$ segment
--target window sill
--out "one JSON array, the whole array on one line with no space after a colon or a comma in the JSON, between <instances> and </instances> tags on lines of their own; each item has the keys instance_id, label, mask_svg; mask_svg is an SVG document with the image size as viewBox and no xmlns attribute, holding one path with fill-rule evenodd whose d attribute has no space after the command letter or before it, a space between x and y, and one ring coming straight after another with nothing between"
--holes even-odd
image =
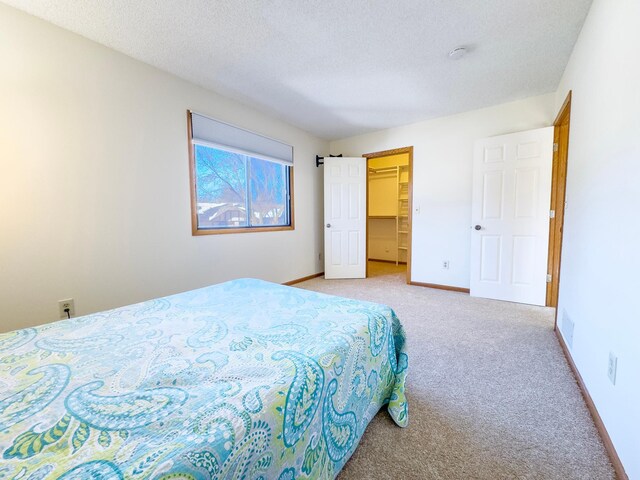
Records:
<instances>
[{"instance_id":1,"label":"window sill","mask_svg":"<svg viewBox=\"0 0 640 480\"><path fill-rule=\"evenodd\" d=\"M213 235L224 234L253 233L294 230L295 229L293 225L287 226L274 226L243 228L210 229L192 229L192 235L195 236Z\"/></svg>"}]
</instances>

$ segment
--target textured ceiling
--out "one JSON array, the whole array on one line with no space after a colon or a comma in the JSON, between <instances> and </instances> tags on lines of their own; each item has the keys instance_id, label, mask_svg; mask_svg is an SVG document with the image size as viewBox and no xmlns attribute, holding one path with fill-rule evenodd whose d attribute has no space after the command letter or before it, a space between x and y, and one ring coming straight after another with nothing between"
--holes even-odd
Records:
<instances>
[{"instance_id":1,"label":"textured ceiling","mask_svg":"<svg viewBox=\"0 0 640 480\"><path fill-rule=\"evenodd\" d=\"M555 91L592 0L322 0L192 0L188 1L148 0L1 0L6 3L152 65L278 117L323 138L335 139ZM447 52L462 44L471 52L459 61L448 60Z\"/></svg>"}]
</instances>

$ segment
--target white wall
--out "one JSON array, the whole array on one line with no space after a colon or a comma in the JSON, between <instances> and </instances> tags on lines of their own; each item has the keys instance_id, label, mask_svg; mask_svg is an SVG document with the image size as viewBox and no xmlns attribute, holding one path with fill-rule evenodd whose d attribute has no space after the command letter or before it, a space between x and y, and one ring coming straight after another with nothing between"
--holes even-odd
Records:
<instances>
[{"instance_id":1,"label":"white wall","mask_svg":"<svg viewBox=\"0 0 640 480\"><path fill-rule=\"evenodd\" d=\"M368 249L368 258L374 260L380 260L395 261L397 254L397 244L396 223L396 219L390 219L370 218L368 222L368 229L367 233L369 242ZM406 261L405 257L401 255L400 261Z\"/></svg>"},{"instance_id":2,"label":"white wall","mask_svg":"<svg viewBox=\"0 0 640 480\"><path fill-rule=\"evenodd\" d=\"M314 164L315 155L328 152L328 143L267 116L73 34L0 4L0 277L0 332L57 319L57 300L73 296L79 315L215 283L236 277L251 276L281 282L323 271L317 255L323 250L321 172ZM295 150L295 231L193 237L191 233L186 126L186 110L190 108L289 143Z\"/></svg>"},{"instance_id":3,"label":"white wall","mask_svg":"<svg viewBox=\"0 0 640 480\"><path fill-rule=\"evenodd\" d=\"M331 142L331 154L342 153L347 156L357 156L367 153L414 145L413 172L413 224L411 269L413 281L469 288L469 262L471 214L471 189L473 150L474 141L480 138L547 126L551 124L555 115L554 95L550 94L487 108ZM450 261L450 267L447 271L441 267L444 260Z\"/></svg>"},{"instance_id":4,"label":"white wall","mask_svg":"<svg viewBox=\"0 0 640 480\"><path fill-rule=\"evenodd\" d=\"M572 355L630 478L640 480L640 307L637 300L640 290L640 84L640 2L636 0L595 0L565 72L556 96L556 108L559 109L568 91L572 90L572 101L567 184L567 208L565 220L559 304L559 324L565 311L575 323ZM609 351L619 356L616 385L612 386L607 377Z\"/></svg>"},{"instance_id":5,"label":"white wall","mask_svg":"<svg viewBox=\"0 0 640 480\"><path fill-rule=\"evenodd\" d=\"M369 216L394 216L398 214L398 182L396 172L385 172L374 174L369 174L368 182L369 212Z\"/></svg>"}]
</instances>

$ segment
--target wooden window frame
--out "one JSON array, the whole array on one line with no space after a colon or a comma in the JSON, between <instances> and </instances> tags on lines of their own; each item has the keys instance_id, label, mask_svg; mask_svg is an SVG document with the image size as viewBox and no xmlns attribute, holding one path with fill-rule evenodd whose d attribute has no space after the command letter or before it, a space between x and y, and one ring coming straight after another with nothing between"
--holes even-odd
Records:
<instances>
[{"instance_id":1,"label":"wooden window frame","mask_svg":"<svg viewBox=\"0 0 640 480\"><path fill-rule=\"evenodd\" d=\"M294 191L294 169L293 165L289 166L289 225L279 226L252 226L228 228L216 228L198 229L197 204L196 179L195 150L192 135L192 122L191 111L187 109L187 129L190 187L192 236L247 233L286 231L295 230ZM247 216L251 213L247 211Z\"/></svg>"}]
</instances>

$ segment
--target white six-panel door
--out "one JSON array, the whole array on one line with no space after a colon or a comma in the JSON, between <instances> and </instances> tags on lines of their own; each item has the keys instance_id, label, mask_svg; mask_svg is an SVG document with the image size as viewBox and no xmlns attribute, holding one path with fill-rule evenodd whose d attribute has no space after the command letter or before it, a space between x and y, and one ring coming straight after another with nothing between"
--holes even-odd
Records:
<instances>
[{"instance_id":1,"label":"white six-panel door","mask_svg":"<svg viewBox=\"0 0 640 480\"><path fill-rule=\"evenodd\" d=\"M367 178L366 159L358 157L324 157L324 197L325 261L325 278L329 279L350 278L365 278L366 274L366 186Z\"/></svg>"},{"instance_id":2,"label":"white six-panel door","mask_svg":"<svg viewBox=\"0 0 640 480\"><path fill-rule=\"evenodd\" d=\"M472 208L471 269L470 289L472 296L476 296L537 305L545 305L549 228L549 215L553 153L553 127L539 129L483 139L476 142L474 156Z\"/></svg>"}]
</instances>

